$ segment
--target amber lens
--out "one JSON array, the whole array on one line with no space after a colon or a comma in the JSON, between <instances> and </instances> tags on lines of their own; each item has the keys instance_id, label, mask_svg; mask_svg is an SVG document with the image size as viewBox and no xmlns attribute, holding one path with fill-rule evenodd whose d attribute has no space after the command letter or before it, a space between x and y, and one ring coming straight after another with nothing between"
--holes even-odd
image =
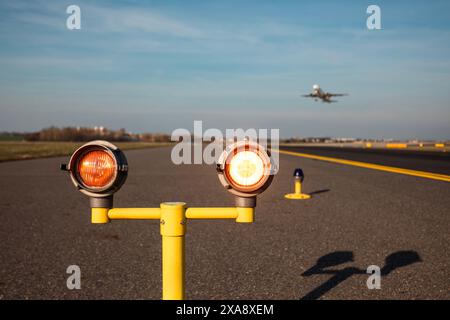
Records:
<instances>
[{"instance_id":1,"label":"amber lens","mask_svg":"<svg viewBox=\"0 0 450 320\"><path fill-rule=\"evenodd\" d=\"M113 182L116 176L116 171L117 167L116 162L113 158L108 152L100 150L95 150L86 153L82 156L78 162L78 174L82 181L84 185L90 188L102 188L107 186Z\"/></svg>"}]
</instances>

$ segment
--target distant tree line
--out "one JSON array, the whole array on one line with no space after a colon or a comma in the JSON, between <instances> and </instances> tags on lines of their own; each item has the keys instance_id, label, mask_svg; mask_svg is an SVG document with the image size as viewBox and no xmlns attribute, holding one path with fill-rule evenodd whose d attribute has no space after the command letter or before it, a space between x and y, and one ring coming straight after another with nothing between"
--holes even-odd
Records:
<instances>
[{"instance_id":1,"label":"distant tree line","mask_svg":"<svg viewBox=\"0 0 450 320\"><path fill-rule=\"evenodd\" d=\"M24 134L19 132L9 132L4 131L0 132L0 141L17 141L24 140Z\"/></svg>"},{"instance_id":2,"label":"distant tree line","mask_svg":"<svg viewBox=\"0 0 450 320\"><path fill-rule=\"evenodd\" d=\"M27 133L23 134L24 140L29 141L68 141L81 142L101 139L99 140L118 141L132 141L155 142L170 142L170 135L162 133L150 133L136 134L128 132L124 129L115 130L111 130L104 127L65 127L61 128L57 127L48 127L37 132Z\"/></svg>"}]
</instances>

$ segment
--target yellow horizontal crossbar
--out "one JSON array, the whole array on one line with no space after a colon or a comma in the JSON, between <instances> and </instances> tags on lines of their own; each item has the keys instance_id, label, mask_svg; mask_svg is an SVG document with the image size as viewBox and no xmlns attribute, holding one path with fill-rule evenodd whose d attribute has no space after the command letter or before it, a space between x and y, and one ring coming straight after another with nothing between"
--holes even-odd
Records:
<instances>
[{"instance_id":1,"label":"yellow horizontal crossbar","mask_svg":"<svg viewBox=\"0 0 450 320\"><path fill-rule=\"evenodd\" d=\"M359 167L376 170L395 173L413 176L448 182L450 182L450 176L442 174L433 173L421 171L400 168L381 165L362 162L321 156L302 153L283 150L279 150L279 153L317 160Z\"/></svg>"},{"instance_id":2,"label":"yellow horizontal crossbar","mask_svg":"<svg viewBox=\"0 0 450 320\"><path fill-rule=\"evenodd\" d=\"M189 219L237 219L240 214L250 214L254 212L254 208L219 207L211 207L197 208L194 207L190 208L186 208L185 217ZM111 220L116 220L137 219L135 220L144 219L161 219L161 208L124 208L102 209L93 208L96 210L107 210L107 217Z\"/></svg>"},{"instance_id":3,"label":"yellow horizontal crossbar","mask_svg":"<svg viewBox=\"0 0 450 320\"><path fill-rule=\"evenodd\" d=\"M108 218L112 220L123 219L160 219L161 215L161 208L113 208L108 211Z\"/></svg>"},{"instance_id":4,"label":"yellow horizontal crossbar","mask_svg":"<svg viewBox=\"0 0 450 320\"><path fill-rule=\"evenodd\" d=\"M238 212L236 208L230 207L198 208L193 207L186 210L186 218L191 219L236 219L238 216Z\"/></svg>"},{"instance_id":5,"label":"yellow horizontal crossbar","mask_svg":"<svg viewBox=\"0 0 450 320\"><path fill-rule=\"evenodd\" d=\"M163 208L115 208L111 209L105 208L92 208L92 223L107 223L111 220L142 220L155 219L153 220L164 219L162 216ZM187 208L183 213L184 217L188 219L234 219L239 223L249 223L254 222L254 218L255 208L251 207L207 207L203 208Z\"/></svg>"}]
</instances>

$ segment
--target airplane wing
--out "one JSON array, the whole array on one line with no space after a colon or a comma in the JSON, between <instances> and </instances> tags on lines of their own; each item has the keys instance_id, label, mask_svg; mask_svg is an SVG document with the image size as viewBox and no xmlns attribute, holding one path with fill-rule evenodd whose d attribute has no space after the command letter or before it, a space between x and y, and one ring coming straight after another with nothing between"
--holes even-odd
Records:
<instances>
[{"instance_id":1,"label":"airplane wing","mask_svg":"<svg viewBox=\"0 0 450 320\"><path fill-rule=\"evenodd\" d=\"M300 96L304 97L308 97L312 98L317 97L316 95L309 93L311 94L306 94Z\"/></svg>"},{"instance_id":2,"label":"airplane wing","mask_svg":"<svg viewBox=\"0 0 450 320\"><path fill-rule=\"evenodd\" d=\"M337 93L338 94L332 93L327 93L328 96L333 97L344 96L348 96L348 94L344 93L345 94L341 94Z\"/></svg>"}]
</instances>

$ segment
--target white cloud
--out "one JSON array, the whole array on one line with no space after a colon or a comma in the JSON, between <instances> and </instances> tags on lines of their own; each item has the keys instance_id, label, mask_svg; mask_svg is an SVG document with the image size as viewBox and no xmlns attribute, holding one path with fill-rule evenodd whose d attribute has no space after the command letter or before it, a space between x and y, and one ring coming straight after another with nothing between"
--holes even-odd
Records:
<instances>
[{"instance_id":1,"label":"white cloud","mask_svg":"<svg viewBox=\"0 0 450 320\"><path fill-rule=\"evenodd\" d=\"M106 32L122 32L139 31L151 33L157 33L179 37L194 38L201 37L203 33L198 29L183 22L176 19L170 18L153 10L126 9L120 8L110 8L88 5L82 6L82 12L91 19L90 24L92 27L89 31Z\"/></svg>"},{"instance_id":2,"label":"white cloud","mask_svg":"<svg viewBox=\"0 0 450 320\"><path fill-rule=\"evenodd\" d=\"M196 38L202 36L202 31L196 28L176 19L168 17L154 10L134 8L112 7L101 6L79 1L76 4L81 8L82 28L86 28L89 32L112 32L125 33L135 31L168 35L179 37ZM38 1L31 3L26 3L18 1L4 4L13 11L12 18L26 23L48 27L65 28L65 21L68 16L65 11L66 7L62 2Z\"/></svg>"}]
</instances>

